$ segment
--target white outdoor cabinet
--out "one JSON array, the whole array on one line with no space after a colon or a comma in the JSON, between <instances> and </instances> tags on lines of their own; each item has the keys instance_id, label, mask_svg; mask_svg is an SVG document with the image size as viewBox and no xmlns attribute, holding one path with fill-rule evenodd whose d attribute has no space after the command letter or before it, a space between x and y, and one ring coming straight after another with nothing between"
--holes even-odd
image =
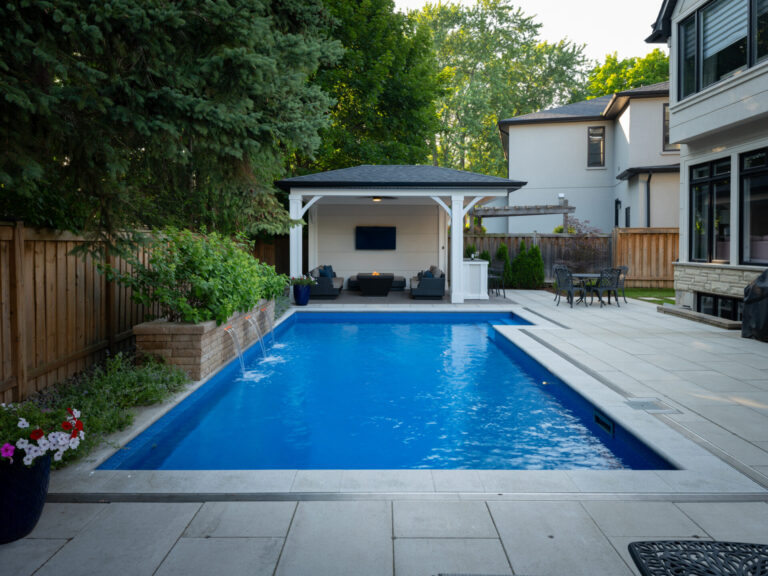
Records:
<instances>
[{"instance_id":1,"label":"white outdoor cabinet","mask_svg":"<svg viewBox=\"0 0 768 576\"><path fill-rule=\"evenodd\" d=\"M481 259L463 259L463 299L488 299L488 261Z\"/></svg>"}]
</instances>

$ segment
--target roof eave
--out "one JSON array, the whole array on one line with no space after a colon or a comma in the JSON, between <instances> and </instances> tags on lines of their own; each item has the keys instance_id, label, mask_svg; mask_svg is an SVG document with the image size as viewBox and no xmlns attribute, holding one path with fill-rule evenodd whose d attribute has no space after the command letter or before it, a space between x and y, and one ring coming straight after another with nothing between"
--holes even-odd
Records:
<instances>
[{"instance_id":1,"label":"roof eave","mask_svg":"<svg viewBox=\"0 0 768 576\"><path fill-rule=\"evenodd\" d=\"M498 121L499 126L509 126L529 124L565 123L584 122L604 121L607 119L601 115L592 115L590 116L562 117L554 118L525 119L515 120L514 118L503 120Z\"/></svg>"}]
</instances>

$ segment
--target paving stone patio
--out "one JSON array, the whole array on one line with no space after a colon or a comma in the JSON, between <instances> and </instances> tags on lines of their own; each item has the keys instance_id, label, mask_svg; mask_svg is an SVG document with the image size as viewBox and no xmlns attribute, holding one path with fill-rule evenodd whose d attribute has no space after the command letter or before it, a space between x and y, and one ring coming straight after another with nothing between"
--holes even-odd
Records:
<instances>
[{"instance_id":1,"label":"paving stone patio","mask_svg":"<svg viewBox=\"0 0 768 576\"><path fill-rule=\"evenodd\" d=\"M657 313L654 305L635 300L617 307L556 307L549 293L507 291L508 300L464 304L459 308L509 306L538 324L530 327L505 327L501 332L573 385L634 425L649 439L684 463L683 471L406 471L110 472L92 471L101 456L53 475L49 500L37 529L27 538L0 547L0 574L275 575L428 575L442 573L616 576L638 574L626 549L629 542L646 539L717 539L768 544L768 343L740 339L740 334ZM367 307L436 309L452 307L447 303L413 304L402 298L397 301L369 303ZM666 410L640 410L626 404L631 399L649 399ZM361 305L336 301L309 305L315 309L347 309Z\"/></svg>"}]
</instances>

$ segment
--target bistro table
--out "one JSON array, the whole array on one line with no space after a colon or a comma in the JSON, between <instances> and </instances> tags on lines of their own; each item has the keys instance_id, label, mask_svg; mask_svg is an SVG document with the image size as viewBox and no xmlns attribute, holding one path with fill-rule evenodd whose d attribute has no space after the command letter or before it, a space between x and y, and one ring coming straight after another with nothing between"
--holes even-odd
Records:
<instances>
[{"instance_id":1,"label":"bistro table","mask_svg":"<svg viewBox=\"0 0 768 576\"><path fill-rule=\"evenodd\" d=\"M586 300L587 290L593 285L595 281L599 279L601 275L600 273L573 273L572 275L573 279L581 284L581 290L582 288L581 297L575 302L577 303L584 301L586 306Z\"/></svg>"},{"instance_id":2,"label":"bistro table","mask_svg":"<svg viewBox=\"0 0 768 576\"><path fill-rule=\"evenodd\" d=\"M394 275L393 273L358 273L357 278L362 296L387 296L392 286Z\"/></svg>"}]
</instances>

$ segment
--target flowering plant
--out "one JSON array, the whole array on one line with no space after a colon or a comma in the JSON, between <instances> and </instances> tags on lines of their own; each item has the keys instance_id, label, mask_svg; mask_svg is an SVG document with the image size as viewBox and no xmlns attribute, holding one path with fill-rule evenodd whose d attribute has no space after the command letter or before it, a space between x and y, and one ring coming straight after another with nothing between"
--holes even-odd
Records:
<instances>
[{"instance_id":1,"label":"flowering plant","mask_svg":"<svg viewBox=\"0 0 768 576\"><path fill-rule=\"evenodd\" d=\"M44 411L30 401L20 404L0 404L0 460L8 459L12 464L15 458L21 458L26 466L31 466L37 458L52 452L54 461L60 461L67 450L76 450L85 436L83 423L80 419L80 411L68 407L66 413L59 411Z\"/></svg>"},{"instance_id":2,"label":"flowering plant","mask_svg":"<svg viewBox=\"0 0 768 576\"><path fill-rule=\"evenodd\" d=\"M297 277L290 277L290 285L304 285L308 286L315 285L316 283L315 279L308 275Z\"/></svg>"}]
</instances>

